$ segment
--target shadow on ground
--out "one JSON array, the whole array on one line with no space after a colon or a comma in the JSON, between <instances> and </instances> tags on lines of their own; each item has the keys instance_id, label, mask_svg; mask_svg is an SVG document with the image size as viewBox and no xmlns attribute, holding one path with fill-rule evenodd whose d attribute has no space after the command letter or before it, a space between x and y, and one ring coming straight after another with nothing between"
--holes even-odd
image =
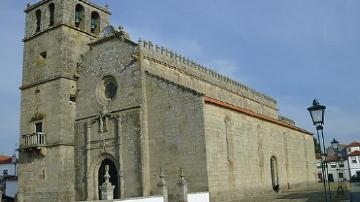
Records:
<instances>
[{"instance_id":1,"label":"shadow on ground","mask_svg":"<svg viewBox=\"0 0 360 202\"><path fill-rule=\"evenodd\" d=\"M276 200L283 201L288 201L286 200L293 201L299 201L314 202L318 202L325 201L325 196L323 191L315 191L313 192L291 193L286 193L286 195L283 195L276 197ZM336 202L345 201L349 199L349 193L350 192L346 191L342 193L332 192L331 196L332 198L331 202Z\"/></svg>"}]
</instances>

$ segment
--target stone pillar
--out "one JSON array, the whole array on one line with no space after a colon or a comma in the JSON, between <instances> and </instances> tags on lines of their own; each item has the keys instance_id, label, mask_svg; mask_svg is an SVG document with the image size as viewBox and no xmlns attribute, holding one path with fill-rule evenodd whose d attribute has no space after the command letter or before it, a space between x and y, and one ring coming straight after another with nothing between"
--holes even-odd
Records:
<instances>
[{"instance_id":1,"label":"stone pillar","mask_svg":"<svg viewBox=\"0 0 360 202\"><path fill-rule=\"evenodd\" d=\"M99 187L99 188L101 192L101 200L113 200L113 194L115 186L112 185L109 180L110 179L109 170L109 165L105 165L105 173L104 177L105 179L104 183L100 186Z\"/></svg>"},{"instance_id":2,"label":"stone pillar","mask_svg":"<svg viewBox=\"0 0 360 202\"><path fill-rule=\"evenodd\" d=\"M123 145L123 141L122 132L121 117L120 115L116 117L117 123L117 144L118 146L116 154L119 162L118 174L119 178L120 197L121 199L125 198L125 192L124 181L124 177L123 158L123 149L122 151ZM118 191L117 189L116 191Z\"/></svg>"},{"instance_id":3,"label":"stone pillar","mask_svg":"<svg viewBox=\"0 0 360 202\"><path fill-rule=\"evenodd\" d=\"M183 168L180 168L180 177L177 183L177 187L178 193L177 192L178 198L178 202L188 202L187 191L187 183L184 177L184 172Z\"/></svg>"},{"instance_id":4,"label":"stone pillar","mask_svg":"<svg viewBox=\"0 0 360 202\"><path fill-rule=\"evenodd\" d=\"M92 124L91 120L87 120L86 125L86 138L85 149L86 154L85 158L86 164L85 163L86 177L86 199L89 200L90 200L91 196L89 195L92 193L91 188L91 183L90 183L92 176L90 169L91 159L90 160L91 156L90 152L91 150L91 134Z\"/></svg>"},{"instance_id":5,"label":"stone pillar","mask_svg":"<svg viewBox=\"0 0 360 202\"><path fill-rule=\"evenodd\" d=\"M160 168L160 173L159 177L160 179L158 183L157 184L157 185L159 188L160 193L163 195L163 202L168 202L168 195L167 184L165 180L165 176L162 168Z\"/></svg>"}]
</instances>

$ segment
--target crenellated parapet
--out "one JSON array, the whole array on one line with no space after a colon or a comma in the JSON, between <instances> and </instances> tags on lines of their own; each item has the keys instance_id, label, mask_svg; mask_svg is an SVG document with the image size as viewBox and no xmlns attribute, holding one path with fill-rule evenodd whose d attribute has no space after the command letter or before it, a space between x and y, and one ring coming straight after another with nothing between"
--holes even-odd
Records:
<instances>
[{"instance_id":1,"label":"crenellated parapet","mask_svg":"<svg viewBox=\"0 0 360 202\"><path fill-rule=\"evenodd\" d=\"M156 62L176 68L187 74L200 76L201 79L205 80L210 83L216 82L216 85L227 90L237 94L251 99L264 104L272 108L277 109L277 105L274 99L251 88L217 72L212 69L213 68L206 67L167 48L151 42L152 41L147 41L140 38L138 42L138 45L144 58L152 59Z\"/></svg>"}]
</instances>

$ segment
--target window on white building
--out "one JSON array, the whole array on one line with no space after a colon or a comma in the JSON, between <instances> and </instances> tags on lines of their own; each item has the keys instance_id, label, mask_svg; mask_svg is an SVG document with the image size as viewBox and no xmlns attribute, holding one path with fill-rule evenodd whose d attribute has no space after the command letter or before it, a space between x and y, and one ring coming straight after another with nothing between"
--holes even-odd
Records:
<instances>
[{"instance_id":1,"label":"window on white building","mask_svg":"<svg viewBox=\"0 0 360 202\"><path fill-rule=\"evenodd\" d=\"M356 157L351 157L351 162L353 163L357 163L357 161Z\"/></svg>"},{"instance_id":2,"label":"window on white building","mask_svg":"<svg viewBox=\"0 0 360 202\"><path fill-rule=\"evenodd\" d=\"M331 168L336 168L336 164L331 164Z\"/></svg>"},{"instance_id":3,"label":"window on white building","mask_svg":"<svg viewBox=\"0 0 360 202\"><path fill-rule=\"evenodd\" d=\"M340 168L343 168L344 166L343 162L342 164L341 162L339 165Z\"/></svg>"}]
</instances>

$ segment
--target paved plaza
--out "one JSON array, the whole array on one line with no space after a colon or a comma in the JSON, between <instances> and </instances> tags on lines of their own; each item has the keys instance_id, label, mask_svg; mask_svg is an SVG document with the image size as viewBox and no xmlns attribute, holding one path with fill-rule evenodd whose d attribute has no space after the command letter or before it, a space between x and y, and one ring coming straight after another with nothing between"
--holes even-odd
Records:
<instances>
[{"instance_id":1,"label":"paved plaza","mask_svg":"<svg viewBox=\"0 0 360 202\"><path fill-rule=\"evenodd\" d=\"M278 193L273 193L260 197L249 197L241 201L252 202L308 202L321 202L325 201L324 193L323 188L323 183L318 183L305 188L295 188L291 190ZM349 187L348 189L346 185L344 188L346 190L342 193L336 193L337 186L336 182L331 184L332 196L332 201L335 202L345 202L345 201L349 202L350 200ZM356 188L360 193L360 184L358 184ZM351 200L355 202L357 200ZM231 201L234 202L236 201Z\"/></svg>"}]
</instances>

